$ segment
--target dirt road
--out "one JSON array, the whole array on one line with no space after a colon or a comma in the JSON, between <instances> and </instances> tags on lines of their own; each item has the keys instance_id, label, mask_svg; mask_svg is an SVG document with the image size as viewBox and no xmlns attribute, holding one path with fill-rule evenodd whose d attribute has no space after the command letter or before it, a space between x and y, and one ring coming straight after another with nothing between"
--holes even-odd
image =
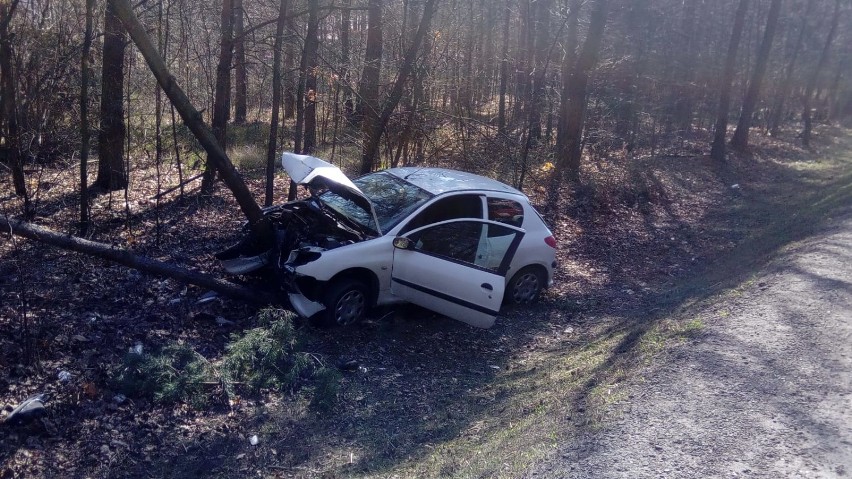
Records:
<instances>
[{"instance_id":1,"label":"dirt road","mask_svg":"<svg viewBox=\"0 0 852 479\"><path fill-rule=\"evenodd\" d=\"M565 438L556 457L536 469L532 475L540 477L596 477L619 478L654 477L852 477L852 214L845 213L826 230L786 250L742 286L694 313L706 325L698 338L674 349L645 375L645 384L637 384L621 406L620 417L599 433L582 440Z\"/></svg>"}]
</instances>

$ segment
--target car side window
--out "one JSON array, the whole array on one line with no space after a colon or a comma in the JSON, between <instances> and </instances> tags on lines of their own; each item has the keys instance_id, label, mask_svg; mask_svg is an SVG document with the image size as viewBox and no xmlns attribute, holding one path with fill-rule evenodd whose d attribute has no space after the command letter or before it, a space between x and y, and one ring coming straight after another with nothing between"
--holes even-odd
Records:
<instances>
[{"instance_id":1,"label":"car side window","mask_svg":"<svg viewBox=\"0 0 852 479\"><path fill-rule=\"evenodd\" d=\"M522 227L524 216L524 210L521 204L515 200L489 197L487 200L488 214L488 219L494 221L517 227Z\"/></svg>"},{"instance_id":2,"label":"car side window","mask_svg":"<svg viewBox=\"0 0 852 479\"><path fill-rule=\"evenodd\" d=\"M439 199L425 208L412 219L401 229L400 234L431 224L453 219L466 218L483 218L481 195L471 194L464 194L462 195L455 195Z\"/></svg>"},{"instance_id":3,"label":"car side window","mask_svg":"<svg viewBox=\"0 0 852 479\"><path fill-rule=\"evenodd\" d=\"M458 221L425 228L410 235L409 239L414 243L414 249L418 251L465 263L495 272L499 271L510 248L514 242L518 232L507 227L470 221Z\"/></svg>"},{"instance_id":4,"label":"car side window","mask_svg":"<svg viewBox=\"0 0 852 479\"><path fill-rule=\"evenodd\" d=\"M415 245L415 250L448 258L454 260L474 264L482 230L482 224L470 222L455 222L438 225L419 231L410 236Z\"/></svg>"}]
</instances>

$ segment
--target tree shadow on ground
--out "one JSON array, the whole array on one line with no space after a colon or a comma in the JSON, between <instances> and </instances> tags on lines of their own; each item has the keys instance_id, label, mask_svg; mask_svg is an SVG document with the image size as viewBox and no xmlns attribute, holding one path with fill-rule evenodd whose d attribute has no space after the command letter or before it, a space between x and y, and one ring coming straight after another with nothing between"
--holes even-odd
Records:
<instances>
[{"instance_id":1,"label":"tree shadow on ground","mask_svg":"<svg viewBox=\"0 0 852 479\"><path fill-rule=\"evenodd\" d=\"M244 431L259 431L263 447L253 447L242 437L196 438L189 443L199 451L226 451L221 460L193 461L190 469L180 468L178 457L157 466L180 475L229 475L252 467L273 474L300 476L386 474L419 461L429 474L464 475L476 470L486 475L499 473L499 459L478 459L467 456L495 442L494 455L504 452L498 438L517 426L532 428L550 415L561 414L572 419L554 419L562 433L586 434L598 427L605 401L601 392L627 379L643 362L647 349L662 340L692 337L701 332L683 328L660 332L663 324L683 309L736 287L790 244L805 238L824 225L827 218L851 204L848 175L801 199L775 195L757 198L748 190L702 215L720 215L692 230L693 223L678 220L679 211L668 209L666 225L647 220L645 228L656 230L654 235L581 236L571 240L571 253L593 259L599 251L626 243L636 251L650 251L659 237L709 234L738 245L681 271L665 272L662 283L624 298L623 287L637 282L630 275L630 257L607 259L626 266L609 263L607 281L587 290L582 288L547 295L540 305L510 310L491 330L479 331L416 309L391 318L347 330L311 330L308 348L327 357L356 360L364 369L344 375L340 404L331 412L319 412L284 402L266 402L242 424ZM555 375L558 381L544 383L565 389L542 395L540 376ZM682 256L690 252L674 245L666 255ZM594 214L579 218L593 231ZM702 231L710 224L719 225L719 231ZM793 171L783 176L792 182Z\"/></svg>"},{"instance_id":2,"label":"tree shadow on ground","mask_svg":"<svg viewBox=\"0 0 852 479\"><path fill-rule=\"evenodd\" d=\"M833 187L793 206L774 197L759 204L738 197L701 214L720 216L703 224L679 220L680 211L667 209L665 223L644 216L644 229L576 236L567 242L571 258L580 257L596 268L607 267L603 282L579 282L575 287L547 294L541 304L510 310L491 330L476 330L416 309L346 330L308 330L306 349L332 359L355 359L363 369L343 375L340 403L333 411L319 412L307 407L303 396L268 395L243 407L236 415L238 423L212 413L195 416L219 424L201 431L177 432L176 422L186 426L199 422L185 417L168 419L174 423L158 431L140 431L132 439L125 473L181 477L225 477L244 472L308 477L390 473L415 461L436 463L425 475L465 475L472 469L495 475L507 446L498 442L504 433L519 427L532 429L548 419L557 422L556 431L570 430L563 418L570 414L573 433L585 433L597 427L594 420L584 419L595 415L601 389L635 371L646 344L652 340L659 324L679 309L735 286L785 246L810 234L830 214L849 202L848 177L836 180ZM703 235L709 224L720 224L720 230L708 232L714 238L728 238L740 245L682 270L660 270L651 286L626 297L623 286L637 283L631 264L638 259L630 253L659 251L661 238ZM596 209L576 213L576 221L585 231L600 231ZM759 218L767 210L779 211L764 224L740 224L730 219L746 213ZM676 243L648 262L681 257L690 251ZM165 220L177 226L187 210L163 208ZM216 229L193 240L201 243L217 241ZM785 216L798 208L807 208L807 220ZM171 453L145 458L147 446ZM248 432L257 432L261 442L256 448L248 442ZM490 450L494 458L470 458L480 450ZM541 385L563 387L543 395ZM621 256L606 255L613 250L629 253ZM550 438L535 436L536 441L548 442ZM555 430L546 426L542 435ZM723 212L733 205L734 213Z\"/></svg>"}]
</instances>

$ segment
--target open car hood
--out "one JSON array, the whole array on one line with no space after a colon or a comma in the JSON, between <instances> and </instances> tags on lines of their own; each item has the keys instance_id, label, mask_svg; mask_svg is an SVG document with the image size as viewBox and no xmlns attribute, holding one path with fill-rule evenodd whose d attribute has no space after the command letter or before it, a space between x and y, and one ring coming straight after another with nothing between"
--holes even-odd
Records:
<instances>
[{"instance_id":1,"label":"open car hood","mask_svg":"<svg viewBox=\"0 0 852 479\"><path fill-rule=\"evenodd\" d=\"M305 185L315 188L325 188L339 195L352 201L369 212L373 220L378 234L382 235L375 211L371 202L355 184L337 167L321 159L311 156L285 152L282 156L282 165L293 181L298 184Z\"/></svg>"}]
</instances>

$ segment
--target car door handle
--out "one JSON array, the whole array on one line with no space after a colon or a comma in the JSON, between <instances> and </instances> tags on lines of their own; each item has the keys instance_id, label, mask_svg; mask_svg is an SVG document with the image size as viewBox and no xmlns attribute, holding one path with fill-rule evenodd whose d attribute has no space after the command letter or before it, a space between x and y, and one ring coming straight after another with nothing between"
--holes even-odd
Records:
<instances>
[{"instance_id":1,"label":"car door handle","mask_svg":"<svg viewBox=\"0 0 852 479\"><path fill-rule=\"evenodd\" d=\"M493 291L493 286L487 283L484 283L480 285L482 288L491 291Z\"/></svg>"}]
</instances>

